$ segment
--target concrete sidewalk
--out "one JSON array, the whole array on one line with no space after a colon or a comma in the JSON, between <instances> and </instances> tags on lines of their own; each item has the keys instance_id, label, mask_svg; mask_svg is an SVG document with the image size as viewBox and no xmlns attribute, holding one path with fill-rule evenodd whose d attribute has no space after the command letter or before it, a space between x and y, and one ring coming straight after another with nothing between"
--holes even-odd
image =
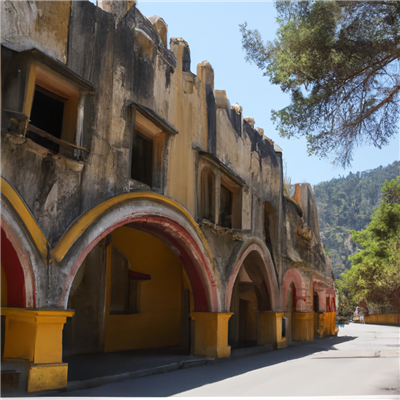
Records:
<instances>
[{"instance_id":1,"label":"concrete sidewalk","mask_svg":"<svg viewBox=\"0 0 400 400\"><path fill-rule=\"evenodd\" d=\"M68 382L67 391L77 389L94 387L130 378L152 375L156 374L194 366L203 365L214 360L211 358L203 358L185 354L179 348L173 347L160 348L93 354L82 354L64 357L64 362L68 363Z\"/></svg>"},{"instance_id":2,"label":"concrete sidewalk","mask_svg":"<svg viewBox=\"0 0 400 400\"><path fill-rule=\"evenodd\" d=\"M68 383L67 388L56 390L32 393L28 394L24 393L23 396L51 396L57 393L93 388L111 383L123 381L129 379L159 374L176 370L200 366L201 365L212 364L219 361L218 359L197 357L192 355L187 355L175 347L160 348L93 354L82 354L63 357L63 362L68 363ZM266 345L235 349L232 350L231 357L238 357L270 351L273 349L272 345Z\"/></svg>"}]
</instances>

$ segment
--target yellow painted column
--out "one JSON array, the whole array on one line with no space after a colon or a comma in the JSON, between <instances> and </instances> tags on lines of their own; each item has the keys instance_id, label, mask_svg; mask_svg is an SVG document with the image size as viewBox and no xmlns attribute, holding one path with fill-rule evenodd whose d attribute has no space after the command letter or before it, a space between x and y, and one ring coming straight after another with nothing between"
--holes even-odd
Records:
<instances>
[{"instance_id":1,"label":"yellow painted column","mask_svg":"<svg viewBox=\"0 0 400 400\"><path fill-rule=\"evenodd\" d=\"M282 319L284 314L283 312L265 311L263 312L259 312L258 317L258 335L257 344L259 345L272 344L275 349L278 349L287 347L287 338L282 337Z\"/></svg>"},{"instance_id":2,"label":"yellow painted column","mask_svg":"<svg viewBox=\"0 0 400 400\"><path fill-rule=\"evenodd\" d=\"M319 338L323 338L325 335L325 313L321 312L317 312L319 313L313 313L315 314L314 323L314 328L315 336L317 336Z\"/></svg>"},{"instance_id":3,"label":"yellow painted column","mask_svg":"<svg viewBox=\"0 0 400 400\"><path fill-rule=\"evenodd\" d=\"M67 317L72 317L75 311L59 310L48 310L15 308L1 307L1 315L5 315L5 334L4 359L25 359L30 361L27 388L27 392L55 389L66 387L67 383L67 378L68 364L62 362L62 331Z\"/></svg>"},{"instance_id":4,"label":"yellow painted column","mask_svg":"<svg viewBox=\"0 0 400 400\"><path fill-rule=\"evenodd\" d=\"M310 341L314 339L314 312L292 312L292 322L293 326L292 330L293 334L292 341Z\"/></svg>"},{"instance_id":5,"label":"yellow painted column","mask_svg":"<svg viewBox=\"0 0 400 400\"><path fill-rule=\"evenodd\" d=\"M336 313L334 312L325 312L323 313L324 323L324 332L323 336L326 336L335 335L336 325Z\"/></svg>"},{"instance_id":6,"label":"yellow painted column","mask_svg":"<svg viewBox=\"0 0 400 400\"><path fill-rule=\"evenodd\" d=\"M218 358L229 357L231 352L231 348L228 344L228 322L233 313L223 313L201 312L192 312L192 318L195 322L194 354L197 356Z\"/></svg>"}]
</instances>

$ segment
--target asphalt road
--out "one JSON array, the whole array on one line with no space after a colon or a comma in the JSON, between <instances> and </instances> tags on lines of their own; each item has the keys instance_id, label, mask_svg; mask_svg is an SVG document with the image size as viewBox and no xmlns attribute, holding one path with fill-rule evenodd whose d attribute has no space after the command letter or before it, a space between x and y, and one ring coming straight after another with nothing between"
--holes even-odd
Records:
<instances>
[{"instance_id":1,"label":"asphalt road","mask_svg":"<svg viewBox=\"0 0 400 400\"><path fill-rule=\"evenodd\" d=\"M353 396L396 399L400 398L400 372L399 355L400 327L351 324L341 328L338 337L324 339L292 346L288 348L259 354L220 360L214 364L178 370L167 373L128 380L95 388L66 392L62 396L97 397L151 397L182 396L189 397L230 396L270 396L274 397L287 396L294 397L307 396Z\"/></svg>"}]
</instances>

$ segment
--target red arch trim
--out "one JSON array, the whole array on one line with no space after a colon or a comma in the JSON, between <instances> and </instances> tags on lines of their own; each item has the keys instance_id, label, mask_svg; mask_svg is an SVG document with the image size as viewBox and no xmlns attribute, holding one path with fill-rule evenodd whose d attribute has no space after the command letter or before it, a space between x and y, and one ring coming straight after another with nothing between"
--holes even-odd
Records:
<instances>
[{"instance_id":1,"label":"red arch trim","mask_svg":"<svg viewBox=\"0 0 400 400\"><path fill-rule=\"evenodd\" d=\"M288 291L292 283L294 288L293 297L293 305L294 311L305 311L303 310L299 310L299 301L302 301L300 308L305 307L306 301L306 288L304 280L299 271L293 268L288 270L284 276L282 284L283 307L287 307L286 306L288 299Z\"/></svg>"},{"instance_id":2,"label":"red arch trim","mask_svg":"<svg viewBox=\"0 0 400 400\"><path fill-rule=\"evenodd\" d=\"M26 294L24 273L17 253L2 227L1 230L1 264L5 274L7 285L7 307L26 307Z\"/></svg>"}]
</instances>

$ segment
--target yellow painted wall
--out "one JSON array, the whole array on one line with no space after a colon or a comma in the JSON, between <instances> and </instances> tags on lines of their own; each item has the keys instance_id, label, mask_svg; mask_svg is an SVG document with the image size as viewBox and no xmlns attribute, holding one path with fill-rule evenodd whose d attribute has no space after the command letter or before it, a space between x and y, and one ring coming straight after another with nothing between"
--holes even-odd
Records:
<instances>
[{"instance_id":1,"label":"yellow painted wall","mask_svg":"<svg viewBox=\"0 0 400 400\"><path fill-rule=\"evenodd\" d=\"M5 273L3 268L1 265L1 305L2 307L6 307L7 305L7 283Z\"/></svg>"},{"instance_id":2,"label":"yellow painted wall","mask_svg":"<svg viewBox=\"0 0 400 400\"><path fill-rule=\"evenodd\" d=\"M110 315L109 311L111 287L110 283L111 271L111 245L109 249L107 264L107 292L105 330L105 352L132 349L148 348L178 345L180 338L181 310L182 268L180 260L163 242L149 234L127 227L122 227L115 230L112 234L112 242L116 249L128 258L131 270L152 275L152 280L141 282L140 313L126 315Z\"/></svg>"},{"instance_id":3,"label":"yellow painted wall","mask_svg":"<svg viewBox=\"0 0 400 400\"><path fill-rule=\"evenodd\" d=\"M314 312L292 312L292 341L310 341L314 339Z\"/></svg>"},{"instance_id":4,"label":"yellow painted wall","mask_svg":"<svg viewBox=\"0 0 400 400\"><path fill-rule=\"evenodd\" d=\"M400 314L398 313L383 313L381 314L372 314L368 316L365 316L364 319L365 323L370 324L387 324L400 325Z\"/></svg>"}]
</instances>

